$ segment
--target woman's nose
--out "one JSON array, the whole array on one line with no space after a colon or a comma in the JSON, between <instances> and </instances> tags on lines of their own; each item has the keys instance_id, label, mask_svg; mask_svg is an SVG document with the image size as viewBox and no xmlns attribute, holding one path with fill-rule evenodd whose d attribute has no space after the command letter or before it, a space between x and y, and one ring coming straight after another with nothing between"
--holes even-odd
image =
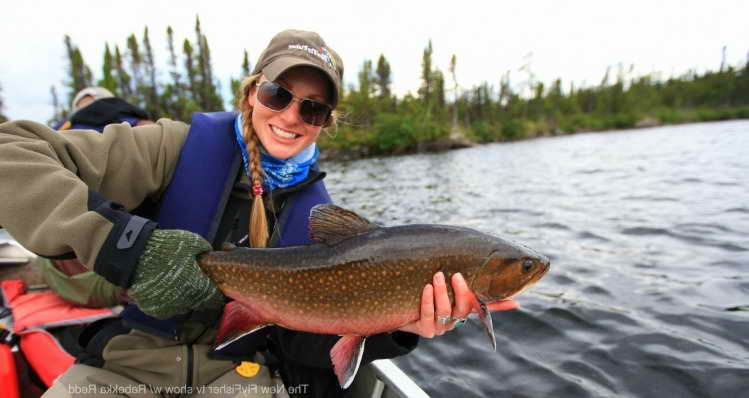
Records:
<instances>
[{"instance_id":1,"label":"woman's nose","mask_svg":"<svg viewBox=\"0 0 749 398\"><path fill-rule=\"evenodd\" d=\"M300 113L300 105L299 100L293 99L291 104L287 108L281 112L280 117L287 123L293 125L301 122Z\"/></svg>"}]
</instances>

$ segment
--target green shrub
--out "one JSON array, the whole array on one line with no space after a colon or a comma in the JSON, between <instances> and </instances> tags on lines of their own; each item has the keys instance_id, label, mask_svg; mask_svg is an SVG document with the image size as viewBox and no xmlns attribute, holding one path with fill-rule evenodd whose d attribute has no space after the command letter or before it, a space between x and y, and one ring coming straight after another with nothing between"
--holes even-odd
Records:
<instances>
[{"instance_id":1,"label":"green shrub","mask_svg":"<svg viewBox=\"0 0 749 398\"><path fill-rule=\"evenodd\" d=\"M385 153L392 152L405 149L414 145L417 141L417 135L415 123L411 118L403 116L399 114L381 113L376 116L373 126L373 146L378 152Z\"/></svg>"},{"instance_id":2,"label":"green shrub","mask_svg":"<svg viewBox=\"0 0 749 398\"><path fill-rule=\"evenodd\" d=\"M667 124L676 124L685 122L686 120L682 112L677 111L672 109L663 109L656 112L656 116L662 123Z\"/></svg>"},{"instance_id":3,"label":"green shrub","mask_svg":"<svg viewBox=\"0 0 749 398\"><path fill-rule=\"evenodd\" d=\"M593 120L593 118L585 114L581 113L578 113L562 118L559 124L559 128L566 133L572 133L589 130L594 130L600 128L600 124Z\"/></svg>"},{"instance_id":4,"label":"green shrub","mask_svg":"<svg viewBox=\"0 0 749 398\"><path fill-rule=\"evenodd\" d=\"M521 139L526 136L527 129L523 121L515 119L510 119L501 124L501 133L502 139L509 140Z\"/></svg>"},{"instance_id":5,"label":"green shrub","mask_svg":"<svg viewBox=\"0 0 749 398\"><path fill-rule=\"evenodd\" d=\"M473 137L479 142L490 142L498 140L501 133L501 131L487 121L483 120L479 120L471 124L471 128L470 130Z\"/></svg>"},{"instance_id":6,"label":"green shrub","mask_svg":"<svg viewBox=\"0 0 749 398\"><path fill-rule=\"evenodd\" d=\"M628 114L617 114L605 119L604 124L604 128L609 129L622 129L631 128L635 126L637 122L637 117L633 114L626 113Z\"/></svg>"},{"instance_id":7,"label":"green shrub","mask_svg":"<svg viewBox=\"0 0 749 398\"><path fill-rule=\"evenodd\" d=\"M737 110L735 116L738 119L749 119L749 108L741 108Z\"/></svg>"}]
</instances>

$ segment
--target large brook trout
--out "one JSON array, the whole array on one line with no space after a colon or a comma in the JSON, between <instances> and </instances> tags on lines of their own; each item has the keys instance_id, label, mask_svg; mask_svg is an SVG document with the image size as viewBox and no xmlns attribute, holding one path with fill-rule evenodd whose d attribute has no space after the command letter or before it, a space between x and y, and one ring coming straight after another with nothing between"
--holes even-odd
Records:
<instances>
[{"instance_id":1,"label":"large brook trout","mask_svg":"<svg viewBox=\"0 0 749 398\"><path fill-rule=\"evenodd\" d=\"M511 298L538 281L549 270L549 259L526 247L467 228L439 225L411 225L384 227L374 224L352 212L333 205L326 204L313 207L310 217L310 234L319 244L281 248L244 248L204 253L198 257L198 263L225 295L236 300L226 305L217 340L219 350L241 337L273 324L290 329L316 333L343 335L330 352L336 375L344 388L348 387L357 372L362 355L366 336L393 330L419 319L422 290L438 271L443 271L448 282L454 273L461 272L477 300L475 306L495 349L494 330L485 304ZM450 300L454 301L451 283L447 283Z\"/></svg>"}]
</instances>

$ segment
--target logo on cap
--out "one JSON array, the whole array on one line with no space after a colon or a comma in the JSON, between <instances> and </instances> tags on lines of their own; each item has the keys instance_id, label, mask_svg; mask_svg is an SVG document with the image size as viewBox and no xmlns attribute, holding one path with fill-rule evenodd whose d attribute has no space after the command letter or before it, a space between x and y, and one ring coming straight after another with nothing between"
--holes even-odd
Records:
<instances>
[{"instance_id":1,"label":"logo on cap","mask_svg":"<svg viewBox=\"0 0 749 398\"><path fill-rule=\"evenodd\" d=\"M322 47L319 50L313 47L303 44L290 44L287 49L294 49L304 51L322 60L325 64L334 71L336 70L335 60L334 59L329 52L326 47Z\"/></svg>"}]
</instances>

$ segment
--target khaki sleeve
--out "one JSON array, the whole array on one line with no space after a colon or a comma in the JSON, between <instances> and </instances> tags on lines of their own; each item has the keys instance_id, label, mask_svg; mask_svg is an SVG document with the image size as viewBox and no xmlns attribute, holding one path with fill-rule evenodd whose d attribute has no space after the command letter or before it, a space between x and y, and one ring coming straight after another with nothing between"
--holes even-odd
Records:
<instances>
[{"instance_id":1,"label":"khaki sleeve","mask_svg":"<svg viewBox=\"0 0 749 398\"><path fill-rule=\"evenodd\" d=\"M0 125L0 223L25 247L43 256L54 257L73 252L83 264L100 273L97 267L108 267L100 259L102 251L111 252L105 257L137 259L139 244L131 248L136 252L113 253L117 238L113 234L114 230L125 231L136 217L127 213L148 198L157 198L169 183L188 130L184 123L161 119L157 124L133 127L124 123L107 126L102 134L85 130L55 131L44 125L28 121L7 122ZM128 284L127 275L118 284L122 286Z\"/></svg>"}]
</instances>

